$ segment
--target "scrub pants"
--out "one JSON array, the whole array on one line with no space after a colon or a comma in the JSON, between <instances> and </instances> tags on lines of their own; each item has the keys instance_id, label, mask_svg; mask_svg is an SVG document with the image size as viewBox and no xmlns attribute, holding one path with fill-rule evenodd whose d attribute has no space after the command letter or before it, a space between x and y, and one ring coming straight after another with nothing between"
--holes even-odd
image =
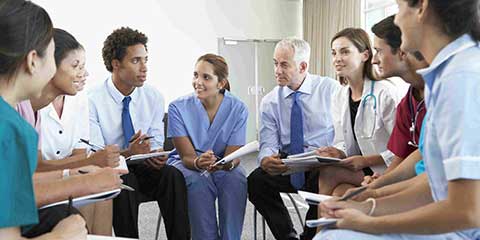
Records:
<instances>
[{"instance_id":1,"label":"scrub pants","mask_svg":"<svg viewBox=\"0 0 480 240\"><path fill-rule=\"evenodd\" d=\"M242 166L238 166L231 171L224 171L220 170L201 177L201 172L186 168L181 161L176 161L170 164L182 172L185 178L188 194L188 205L190 222L193 240L215 240L219 239L226 240L240 240L243 226L246 205L247 193L247 181L245 171ZM215 202L218 197L219 217L219 225L217 222Z\"/></svg>"},{"instance_id":2,"label":"scrub pants","mask_svg":"<svg viewBox=\"0 0 480 240\"><path fill-rule=\"evenodd\" d=\"M338 229L332 230L323 230L315 236L314 240L341 240L345 239L366 240L460 240L467 239L462 237L456 233L452 233L429 235L405 234L382 234L376 235L359 232L350 230Z\"/></svg>"}]
</instances>

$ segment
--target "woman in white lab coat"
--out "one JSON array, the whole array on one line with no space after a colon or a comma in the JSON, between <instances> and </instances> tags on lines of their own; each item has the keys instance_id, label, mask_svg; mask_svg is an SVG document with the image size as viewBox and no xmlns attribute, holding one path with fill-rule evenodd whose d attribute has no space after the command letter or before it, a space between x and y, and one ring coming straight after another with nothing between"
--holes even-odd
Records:
<instances>
[{"instance_id":1,"label":"woman in white lab coat","mask_svg":"<svg viewBox=\"0 0 480 240\"><path fill-rule=\"evenodd\" d=\"M330 147L324 147L317 152L321 155L342 158L340 165L319 168L319 193L326 194L341 195L350 187L359 185L365 175L372 175L373 171L381 173L390 162L393 156L387 149L388 140L393 129L397 100L397 95L393 83L387 80L377 81L373 75L372 62L372 50L368 36L364 30L357 28L346 28L335 35L331 42L333 62L337 76L344 86L335 94L332 103L332 115L335 131L334 145ZM373 155L375 157L363 157Z\"/></svg>"}]
</instances>

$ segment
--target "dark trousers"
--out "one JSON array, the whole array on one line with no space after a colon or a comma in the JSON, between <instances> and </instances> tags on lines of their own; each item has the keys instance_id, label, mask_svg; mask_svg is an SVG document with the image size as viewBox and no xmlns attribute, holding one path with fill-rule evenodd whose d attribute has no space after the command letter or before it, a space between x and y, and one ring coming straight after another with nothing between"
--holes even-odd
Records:
<instances>
[{"instance_id":1,"label":"dark trousers","mask_svg":"<svg viewBox=\"0 0 480 240\"><path fill-rule=\"evenodd\" d=\"M124 184L131 186L137 190L133 192L123 191L113 201L113 225L116 236L123 237L138 238L138 208L141 203L156 200L160 209L166 230L167 238L173 240L177 240L190 239L191 234L188 216L187 191L185 181L181 172L173 167L166 165L159 170L155 169L144 164L129 165L129 174L122 176Z\"/></svg>"},{"instance_id":2,"label":"dark trousers","mask_svg":"<svg viewBox=\"0 0 480 240\"><path fill-rule=\"evenodd\" d=\"M39 223L35 225L22 228L22 236L28 238L32 238L51 232L54 227L62 220L73 214L80 214L78 210L72 207L69 212L68 205L64 205L59 205L52 207L39 210L38 209Z\"/></svg>"},{"instance_id":3,"label":"dark trousers","mask_svg":"<svg viewBox=\"0 0 480 240\"><path fill-rule=\"evenodd\" d=\"M280 192L291 193L295 193L298 191L290 184L290 176L285 176L279 175L273 176L264 171L260 168L256 168L248 177L248 195L249 199L260 213L265 219L271 231L276 239L281 240L287 239L296 233L287 209L281 199ZM302 190L318 193L318 171L305 172L305 184ZM304 226L304 231L302 235L302 239L313 239L317 229ZM317 206L310 206L305 219L317 219Z\"/></svg>"}]
</instances>

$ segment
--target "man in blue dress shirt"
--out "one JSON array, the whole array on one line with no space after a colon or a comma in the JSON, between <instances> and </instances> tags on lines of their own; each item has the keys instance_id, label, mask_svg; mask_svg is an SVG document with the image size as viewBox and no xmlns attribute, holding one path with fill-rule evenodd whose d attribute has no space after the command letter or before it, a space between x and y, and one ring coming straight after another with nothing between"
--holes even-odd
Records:
<instances>
[{"instance_id":1,"label":"man in blue dress shirt","mask_svg":"<svg viewBox=\"0 0 480 240\"><path fill-rule=\"evenodd\" d=\"M162 95L154 88L145 84L147 73L147 38L144 34L129 28L121 28L116 30L106 39L103 49L103 56L106 67L113 75L89 92L90 122L91 142L100 145L106 145L116 144L122 149L121 154L126 157L137 154L141 154L163 150L164 132L163 118L164 114L164 101ZM132 192L123 191L114 201L113 208L113 224L116 236L138 238L138 207L141 202L156 200L160 208L164 221L168 239L190 239L190 230L188 217L186 187L183 175L176 168L165 165L167 158L151 158L142 163L128 166L130 173L121 177L125 183L134 187L138 191ZM150 140L146 140L147 136L154 137Z\"/></svg>"},{"instance_id":2,"label":"man in blue dress shirt","mask_svg":"<svg viewBox=\"0 0 480 240\"><path fill-rule=\"evenodd\" d=\"M288 212L280 196L280 192L287 192L294 193L301 189L312 192L318 192L318 172L312 171L296 173L284 176L280 175L288 170L280 158L279 151L290 154L295 154L325 146L331 145L334 137L334 131L330 109L333 94L340 88L340 84L333 79L314 75L308 73L308 64L310 56L310 46L306 41L298 39L284 39L277 44L274 53L275 76L278 85L262 99L261 107L260 142L260 152L258 158L260 167L253 171L248 178L248 187L249 199L260 213L264 216L272 232L276 239L298 239ZM315 229L305 229L301 239L312 239L315 233ZM312 206L307 213L307 219L316 218L317 208Z\"/></svg>"}]
</instances>

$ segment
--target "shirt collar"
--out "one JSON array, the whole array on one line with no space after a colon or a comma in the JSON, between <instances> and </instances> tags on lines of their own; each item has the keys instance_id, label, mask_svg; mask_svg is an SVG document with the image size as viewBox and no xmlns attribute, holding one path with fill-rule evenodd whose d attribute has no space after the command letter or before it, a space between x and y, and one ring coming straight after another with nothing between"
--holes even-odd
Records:
<instances>
[{"instance_id":1,"label":"shirt collar","mask_svg":"<svg viewBox=\"0 0 480 240\"><path fill-rule=\"evenodd\" d=\"M123 100L126 96L125 96L117 89L113 83L112 77L111 76L107 78L106 82L106 86L109 93L113 99L117 104L121 104ZM129 95L131 98L131 102L135 102L138 96L137 86L135 88L131 94Z\"/></svg>"},{"instance_id":2,"label":"shirt collar","mask_svg":"<svg viewBox=\"0 0 480 240\"><path fill-rule=\"evenodd\" d=\"M312 92L312 77L308 72L302 84L298 90L296 91L301 93L304 94L310 95ZM296 92L289 88L290 87L284 86L286 87L283 87L284 96L286 96L283 98L288 98L291 94Z\"/></svg>"},{"instance_id":3,"label":"shirt collar","mask_svg":"<svg viewBox=\"0 0 480 240\"><path fill-rule=\"evenodd\" d=\"M437 69L454 55L478 44L477 42L473 40L469 34L464 34L443 48L436 56L429 67L423 69L417 70L417 73L423 76L424 79L427 86L431 89L434 81L435 71Z\"/></svg>"}]
</instances>

